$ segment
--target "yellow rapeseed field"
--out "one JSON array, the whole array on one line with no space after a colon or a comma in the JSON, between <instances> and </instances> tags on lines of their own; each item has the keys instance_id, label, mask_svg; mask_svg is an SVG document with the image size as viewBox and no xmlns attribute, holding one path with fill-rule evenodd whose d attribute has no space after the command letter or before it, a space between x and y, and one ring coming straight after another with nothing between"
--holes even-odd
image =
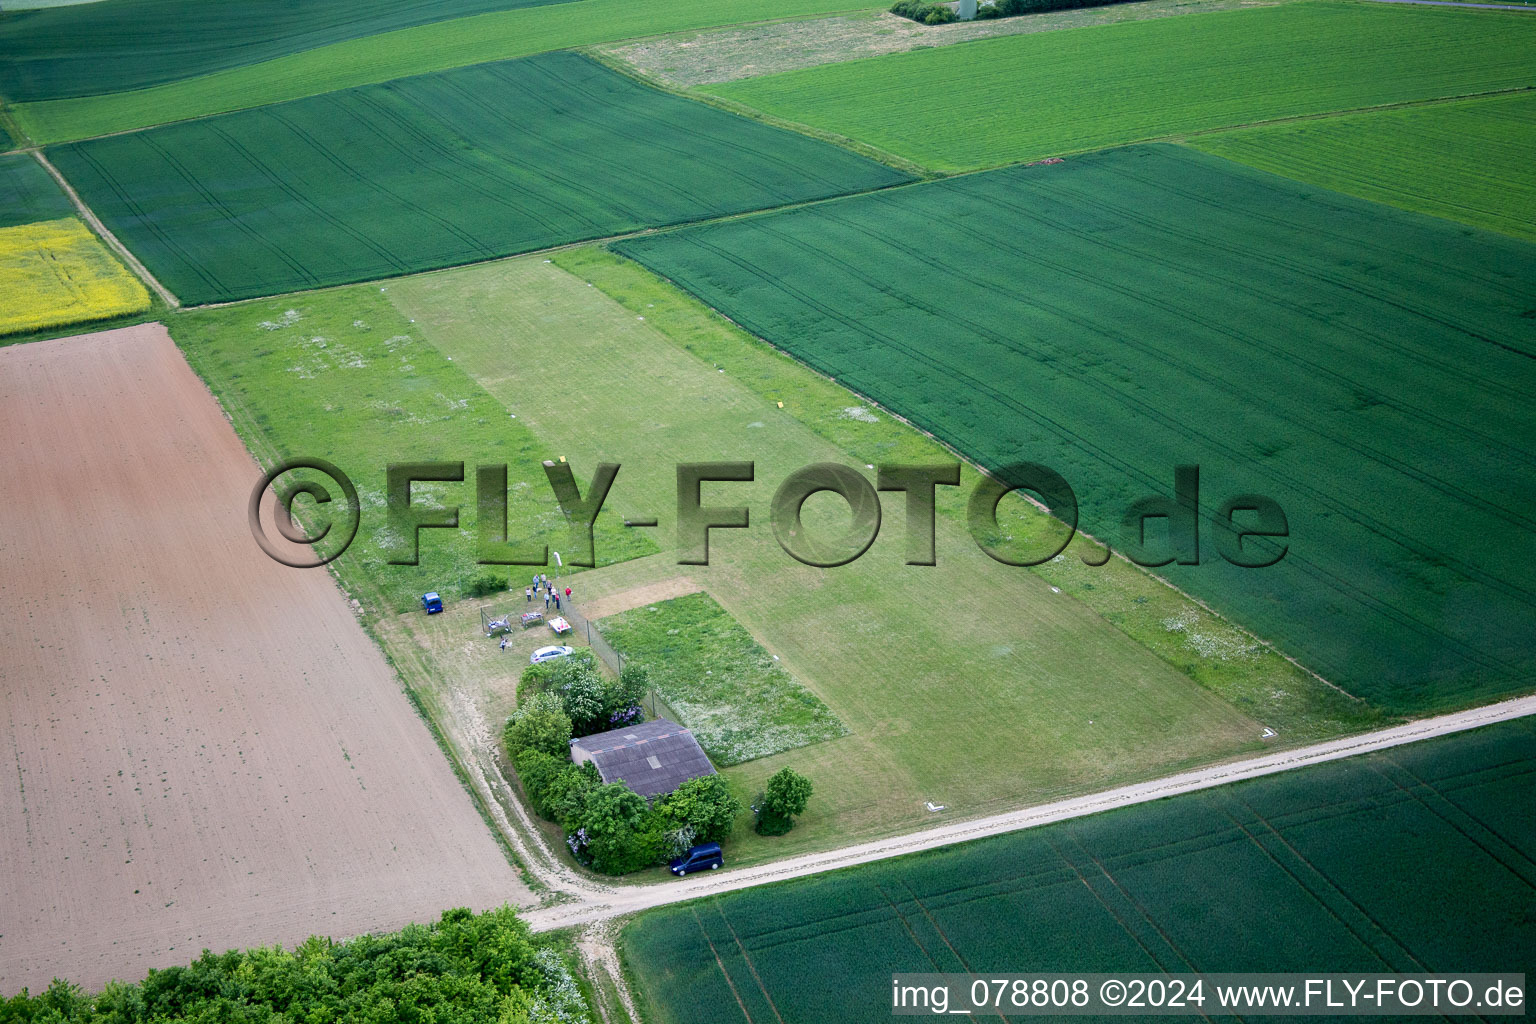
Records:
<instances>
[{"instance_id":1,"label":"yellow rapeseed field","mask_svg":"<svg viewBox=\"0 0 1536 1024\"><path fill-rule=\"evenodd\" d=\"M65 218L0 229L0 335L30 331L147 310L151 300L145 288L77 218Z\"/></svg>"}]
</instances>

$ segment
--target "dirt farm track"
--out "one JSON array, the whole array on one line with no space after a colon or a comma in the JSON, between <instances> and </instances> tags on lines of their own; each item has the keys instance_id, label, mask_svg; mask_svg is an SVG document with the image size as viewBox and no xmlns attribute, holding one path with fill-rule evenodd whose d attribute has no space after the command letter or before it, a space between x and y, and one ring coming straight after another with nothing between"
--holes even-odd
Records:
<instances>
[{"instance_id":1,"label":"dirt farm track","mask_svg":"<svg viewBox=\"0 0 1536 1024\"><path fill-rule=\"evenodd\" d=\"M149 325L0 349L0 495L0 941L0 992L38 991L58 974L94 990L111 977L140 979L148 968L187 962L202 949L298 942L311 933L344 936L436 918L443 908L526 902L526 890L328 574L280 567L260 552L246 528L244 506L258 471L216 404L160 326Z\"/></svg>"}]
</instances>

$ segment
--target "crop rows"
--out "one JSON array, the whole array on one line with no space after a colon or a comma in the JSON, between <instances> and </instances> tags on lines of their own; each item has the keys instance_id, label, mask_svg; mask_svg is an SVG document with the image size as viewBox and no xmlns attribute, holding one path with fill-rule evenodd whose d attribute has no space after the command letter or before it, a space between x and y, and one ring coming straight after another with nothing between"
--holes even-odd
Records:
<instances>
[{"instance_id":1,"label":"crop rows","mask_svg":"<svg viewBox=\"0 0 1536 1024\"><path fill-rule=\"evenodd\" d=\"M1084 528L1121 546L1121 517L1140 497L1172 493L1176 464L1199 465L1204 532L1201 563L1158 570L1351 692L1397 712L1449 706L1522 688L1536 667L1536 594L1519 566L1536 553L1531 510L1535 330L1526 283L1536 277L1536 246L1333 194L1173 146L1147 146L938 182L777 214L627 240L614 247L680 284L752 331L919 424L994 470L1024 459L1050 465L1076 489ZM1225 498L1257 493L1276 500L1289 519L1288 553L1270 569L1239 568L1216 554L1215 512Z\"/></svg>"},{"instance_id":2,"label":"crop rows","mask_svg":"<svg viewBox=\"0 0 1536 1024\"><path fill-rule=\"evenodd\" d=\"M8 58L0 64L0 94L17 103L128 91L246 65L355 38L488 12L566 2L570 0L335 0L298 4L285 0L226 0L212 5L201 0L116 0L109 4L77 4L10 13L0 21L0 49Z\"/></svg>"},{"instance_id":3,"label":"crop rows","mask_svg":"<svg viewBox=\"0 0 1536 1024\"><path fill-rule=\"evenodd\" d=\"M1536 91L1502 96L1340 116L1217 133L1191 140L1198 149L1320 186L1536 241L1536 182L1531 173L1531 154L1536 151Z\"/></svg>"},{"instance_id":4,"label":"crop rows","mask_svg":"<svg viewBox=\"0 0 1536 1024\"><path fill-rule=\"evenodd\" d=\"M860 190L903 180L900 173L837 148L653 90L576 54L562 53L429 75L188 123L59 147L50 154L102 218L174 293L191 303L242 298L388 276L486 259L587 238Z\"/></svg>"},{"instance_id":5,"label":"crop rows","mask_svg":"<svg viewBox=\"0 0 1536 1024\"><path fill-rule=\"evenodd\" d=\"M862 60L732 82L707 90L781 117L846 136L942 171L977 168L1271 119L1528 86L1536 82L1536 20L1522 13L1361 4L1298 3L1266 8L1009 37Z\"/></svg>"},{"instance_id":6,"label":"crop rows","mask_svg":"<svg viewBox=\"0 0 1536 1024\"><path fill-rule=\"evenodd\" d=\"M776 1019L817 1019L816 1009L836 1004L840 1021L888 1021L891 972L1128 972L1317 971L1508 970L1536 943L1536 921L1526 912L1536 880L1536 825L1525 798L1536 771L1536 725L1527 719L1463 735L889 862L649 912L625 930L623 946L633 974L657 1024ZM1476 927L1446 927L1449 920L1476 922Z\"/></svg>"},{"instance_id":7,"label":"crop rows","mask_svg":"<svg viewBox=\"0 0 1536 1024\"><path fill-rule=\"evenodd\" d=\"M74 208L52 178L30 154L17 154L0 155L0 227L5 227L74 216Z\"/></svg>"}]
</instances>

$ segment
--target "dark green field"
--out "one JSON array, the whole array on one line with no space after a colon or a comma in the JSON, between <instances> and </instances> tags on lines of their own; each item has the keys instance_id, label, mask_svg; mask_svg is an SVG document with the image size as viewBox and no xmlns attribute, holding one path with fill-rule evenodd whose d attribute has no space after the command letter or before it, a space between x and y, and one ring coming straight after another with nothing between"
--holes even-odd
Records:
<instances>
[{"instance_id":1,"label":"dark green field","mask_svg":"<svg viewBox=\"0 0 1536 1024\"><path fill-rule=\"evenodd\" d=\"M378 33L487 12L563 2L569 0L304 0L218 0L112 0L106 3L90 3L0 14L0 51L8 58L0 63L0 95L15 103L131 90L255 63L298 51Z\"/></svg>"},{"instance_id":2,"label":"dark green field","mask_svg":"<svg viewBox=\"0 0 1536 1024\"><path fill-rule=\"evenodd\" d=\"M58 147L49 154L113 231L186 303L229 300L383 277L490 258L595 237L882 186L904 180L900 173L832 146L648 88L576 54L559 53L411 78L163 128Z\"/></svg>"},{"instance_id":3,"label":"dark green field","mask_svg":"<svg viewBox=\"0 0 1536 1024\"><path fill-rule=\"evenodd\" d=\"M75 216L76 210L54 180L30 154L0 154L0 227L5 227Z\"/></svg>"},{"instance_id":4,"label":"dark green field","mask_svg":"<svg viewBox=\"0 0 1536 1024\"><path fill-rule=\"evenodd\" d=\"M1536 971L1536 811L1529 797L1536 770L1536 724L1528 718L1478 731L938 851L648 912L625 929L622 948L652 1024L715 1024L748 1020L821 1021L832 1006L839 1021L888 1021L892 972Z\"/></svg>"},{"instance_id":5,"label":"dark green field","mask_svg":"<svg viewBox=\"0 0 1536 1024\"><path fill-rule=\"evenodd\" d=\"M1157 570L1351 692L1393 712L1415 712L1487 699L1528 687L1536 669L1536 595L1526 568L1536 554L1536 414L1536 245L1321 190L1173 146L1145 146L938 182L786 212L628 240L614 247L676 281L745 327L922 426L992 469L1025 459L1053 467L1075 488L1086 529L1121 546L1121 516L1141 496L1172 492L1176 464L1201 467L1201 564ZM1218 557L1213 517L1223 499L1254 492L1277 500L1289 518L1289 553L1271 569L1240 569Z\"/></svg>"}]
</instances>

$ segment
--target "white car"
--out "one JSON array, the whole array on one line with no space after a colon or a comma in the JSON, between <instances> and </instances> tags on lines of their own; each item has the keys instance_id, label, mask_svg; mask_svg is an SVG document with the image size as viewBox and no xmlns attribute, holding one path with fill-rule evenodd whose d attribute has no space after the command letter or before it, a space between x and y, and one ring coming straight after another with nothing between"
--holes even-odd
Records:
<instances>
[{"instance_id":1,"label":"white car","mask_svg":"<svg viewBox=\"0 0 1536 1024\"><path fill-rule=\"evenodd\" d=\"M535 650L530 657L530 663L535 664L573 654L575 650L569 646L558 645L556 646L548 646Z\"/></svg>"}]
</instances>

